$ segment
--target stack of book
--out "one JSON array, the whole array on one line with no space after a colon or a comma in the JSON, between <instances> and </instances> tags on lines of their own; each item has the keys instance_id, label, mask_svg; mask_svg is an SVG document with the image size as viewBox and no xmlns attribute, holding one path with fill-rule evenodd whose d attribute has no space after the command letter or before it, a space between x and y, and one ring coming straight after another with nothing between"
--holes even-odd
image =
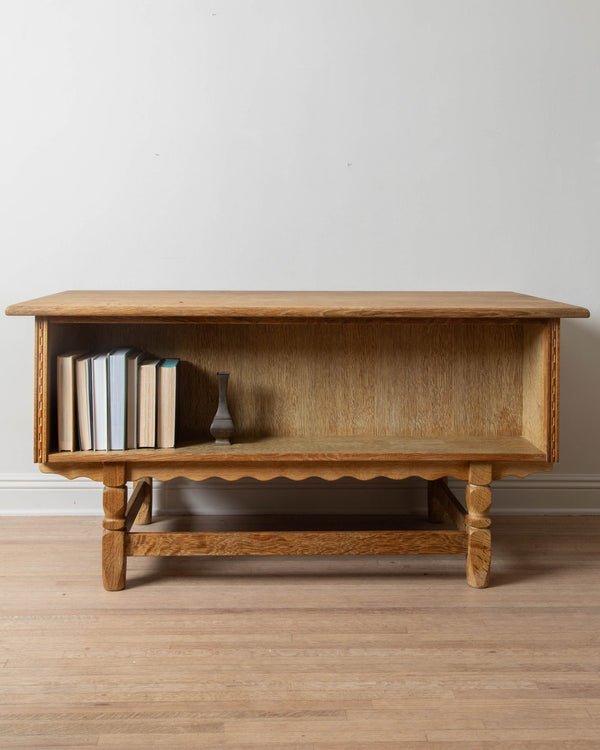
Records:
<instances>
[{"instance_id":1,"label":"stack of book","mask_svg":"<svg viewBox=\"0 0 600 750\"><path fill-rule=\"evenodd\" d=\"M177 371L178 359L158 359L132 348L125 347L95 354L72 352L57 356L58 447L60 451L89 450L121 450L141 448L167 448L175 446L175 416Z\"/></svg>"}]
</instances>

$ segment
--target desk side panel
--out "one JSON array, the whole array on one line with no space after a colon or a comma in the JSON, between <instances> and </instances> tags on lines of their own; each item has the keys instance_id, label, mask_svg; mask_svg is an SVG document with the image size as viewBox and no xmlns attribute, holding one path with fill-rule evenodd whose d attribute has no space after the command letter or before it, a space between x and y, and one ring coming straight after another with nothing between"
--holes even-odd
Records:
<instances>
[{"instance_id":1,"label":"desk side panel","mask_svg":"<svg viewBox=\"0 0 600 750\"><path fill-rule=\"evenodd\" d=\"M559 373L560 319L552 319L547 321L526 324L524 328L523 385L523 436L544 451L549 462L558 462L559 392Z\"/></svg>"},{"instance_id":2,"label":"desk side panel","mask_svg":"<svg viewBox=\"0 0 600 750\"><path fill-rule=\"evenodd\" d=\"M550 344L550 370L549 374L550 386L550 425L549 448L549 461L554 462L558 462L559 458L559 406L560 384L560 319L555 319L550 321L550 328L549 332Z\"/></svg>"}]
</instances>

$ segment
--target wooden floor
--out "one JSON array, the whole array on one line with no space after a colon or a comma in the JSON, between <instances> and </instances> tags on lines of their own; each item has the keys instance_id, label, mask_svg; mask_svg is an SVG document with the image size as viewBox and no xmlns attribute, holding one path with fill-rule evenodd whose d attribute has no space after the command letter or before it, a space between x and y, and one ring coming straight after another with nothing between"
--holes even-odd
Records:
<instances>
[{"instance_id":1,"label":"wooden floor","mask_svg":"<svg viewBox=\"0 0 600 750\"><path fill-rule=\"evenodd\" d=\"M304 750L436 748L447 750L539 748L600 748L600 517L496 518L494 525L492 587L483 591L469 588L464 581L464 557L244 558L129 559L127 591L105 593L100 580L100 519L90 518L2 518L0 573L0 748L214 748Z\"/></svg>"}]
</instances>

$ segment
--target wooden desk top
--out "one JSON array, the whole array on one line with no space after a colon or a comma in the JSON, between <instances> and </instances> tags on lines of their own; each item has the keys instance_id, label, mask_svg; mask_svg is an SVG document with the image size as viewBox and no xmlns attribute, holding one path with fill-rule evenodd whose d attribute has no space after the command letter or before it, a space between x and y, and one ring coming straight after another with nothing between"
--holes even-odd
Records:
<instances>
[{"instance_id":1,"label":"wooden desk top","mask_svg":"<svg viewBox=\"0 0 600 750\"><path fill-rule=\"evenodd\" d=\"M6 309L6 315L33 315L41 317L82 317L205 318L217 317L238 318L527 318L564 318L589 317L589 311L585 308L513 292L439 291L435 292L379 291L372 292L352 291L82 291L63 292L12 305Z\"/></svg>"}]
</instances>

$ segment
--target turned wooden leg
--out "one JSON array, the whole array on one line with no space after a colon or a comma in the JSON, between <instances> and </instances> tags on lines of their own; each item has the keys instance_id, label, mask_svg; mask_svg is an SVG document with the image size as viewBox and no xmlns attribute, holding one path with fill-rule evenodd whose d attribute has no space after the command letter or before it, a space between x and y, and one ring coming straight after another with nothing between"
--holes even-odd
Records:
<instances>
[{"instance_id":1,"label":"turned wooden leg","mask_svg":"<svg viewBox=\"0 0 600 750\"><path fill-rule=\"evenodd\" d=\"M141 525L152 524L152 479L148 478L147 480L138 480L144 482L142 492L144 493L144 497L135 521L136 524Z\"/></svg>"},{"instance_id":2,"label":"turned wooden leg","mask_svg":"<svg viewBox=\"0 0 600 750\"><path fill-rule=\"evenodd\" d=\"M125 464L104 464L103 471L103 481L104 485L103 496L104 518L103 525L104 529L102 543L102 566L103 582L105 590L114 591L124 589L126 581L125 528L125 515L127 500L127 493Z\"/></svg>"},{"instance_id":3,"label":"turned wooden leg","mask_svg":"<svg viewBox=\"0 0 600 750\"><path fill-rule=\"evenodd\" d=\"M439 499L439 482L447 483L447 479L443 477L443 479L431 481L427 481L427 492L428 514L428 519L430 523L441 523L444 518L444 511Z\"/></svg>"},{"instance_id":4,"label":"turned wooden leg","mask_svg":"<svg viewBox=\"0 0 600 750\"><path fill-rule=\"evenodd\" d=\"M468 512L465 519L468 538L468 546L466 568L467 581L470 586L478 588L486 588L489 584L491 557L491 521L488 515L491 504L491 489L489 485L492 477L492 468L490 464L470 464L469 481L466 488L466 501Z\"/></svg>"}]
</instances>

